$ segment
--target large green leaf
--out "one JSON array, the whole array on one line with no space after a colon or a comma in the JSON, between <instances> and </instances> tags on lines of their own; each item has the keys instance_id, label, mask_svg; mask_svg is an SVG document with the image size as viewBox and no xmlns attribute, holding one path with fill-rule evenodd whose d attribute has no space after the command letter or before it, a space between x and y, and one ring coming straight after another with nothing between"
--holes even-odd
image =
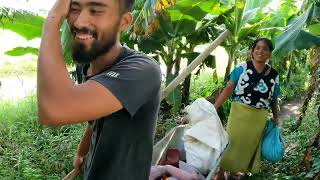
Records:
<instances>
[{"instance_id":1,"label":"large green leaf","mask_svg":"<svg viewBox=\"0 0 320 180\"><path fill-rule=\"evenodd\" d=\"M288 50L295 50L308 49L318 47L320 47L320 36L317 36L303 30L302 29L294 42L292 41L289 43L295 43L293 44L288 44L288 48L292 48Z\"/></svg>"},{"instance_id":2,"label":"large green leaf","mask_svg":"<svg viewBox=\"0 0 320 180\"><path fill-rule=\"evenodd\" d=\"M139 50L143 51L145 53L154 53L159 50L164 46L164 42L163 39L159 38L156 38L158 36L155 36L155 38L150 38L146 39L140 39L139 44L138 42L139 46Z\"/></svg>"},{"instance_id":3,"label":"large green leaf","mask_svg":"<svg viewBox=\"0 0 320 180\"><path fill-rule=\"evenodd\" d=\"M286 31L279 36L275 44L275 50L273 51L274 55L279 56L283 55L288 52L297 49L307 49L314 46L317 46L318 40L317 42L317 37L311 34L304 31L303 29L311 19L309 18L314 16L315 6L315 4L311 4L310 6L305 13L301 14L294 22L287 27ZM309 40L314 40L314 42L308 42L308 44L304 38L308 39ZM305 48L303 48L303 45L305 45Z\"/></svg>"},{"instance_id":4,"label":"large green leaf","mask_svg":"<svg viewBox=\"0 0 320 180\"><path fill-rule=\"evenodd\" d=\"M177 22L173 22L173 25L176 27L181 27L177 30L176 34L182 36L187 36L196 31L196 24L197 26L196 22L189 20L183 19L185 20L181 20Z\"/></svg>"},{"instance_id":5,"label":"large green leaf","mask_svg":"<svg viewBox=\"0 0 320 180\"><path fill-rule=\"evenodd\" d=\"M242 18L245 5L245 0L237 0L235 1L235 5L234 18L235 16L234 25L233 23L234 27L233 33L232 31L234 37L237 37L237 35L240 30L242 23L243 25L242 20Z\"/></svg>"},{"instance_id":6,"label":"large green leaf","mask_svg":"<svg viewBox=\"0 0 320 180\"><path fill-rule=\"evenodd\" d=\"M72 37L70 28L66 20L65 20L61 28L61 41L63 53L65 62L69 65L73 64L72 55L72 43L73 39Z\"/></svg>"},{"instance_id":7,"label":"large green leaf","mask_svg":"<svg viewBox=\"0 0 320 180\"><path fill-rule=\"evenodd\" d=\"M171 19L171 21L178 21L184 19L192 20L197 21L201 21L208 13L213 15L217 15L221 13L222 11L226 9L224 6L220 6L220 5L219 1L215 0L207 1L209 0L181 0L176 2L178 3L168 11L170 15Z\"/></svg>"},{"instance_id":8,"label":"large green leaf","mask_svg":"<svg viewBox=\"0 0 320 180\"><path fill-rule=\"evenodd\" d=\"M10 30L20 35L26 39L26 40L30 40L36 38L41 37L42 31L42 27L44 22L44 18L42 17L27 13L28 14L19 14L21 13L17 14L11 18L5 17L7 18L2 18L2 22L0 25L2 28Z\"/></svg>"},{"instance_id":9,"label":"large green leaf","mask_svg":"<svg viewBox=\"0 0 320 180\"><path fill-rule=\"evenodd\" d=\"M5 52L6 55L13 56L21 56L27 54L31 54L38 55L39 53L39 49L32 47L17 47L13 49Z\"/></svg>"},{"instance_id":10,"label":"large green leaf","mask_svg":"<svg viewBox=\"0 0 320 180\"><path fill-rule=\"evenodd\" d=\"M185 19L187 20L191 20L196 22L197 21L194 17L190 16L192 15L184 14L180 11L176 9L171 10L167 11L169 12L170 18L172 22L176 21L185 20Z\"/></svg>"},{"instance_id":11,"label":"large green leaf","mask_svg":"<svg viewBox=\"0 0 320 180\"><path fill-rule=\"evenodd\" d=\"M259 9L260 11L260 8L254 8L256 9L251 9L244 12L241 23L242 23L242 26L246 24L249 20L254 19Z\"/></svg>"},{"instance_id":12,"label":"large green leaf","mask_svg":"<svg viewBox=\"0 0 320 180\"><path fill-rule=\"evenodd\" d=\"M130 36L129 32L124 32L121 34L120 41L126 44L129 48L134 49L135 40L132 38L130 38Z\"/></svg>"},{"instance_id":13,"label":"large green leaf","mask_svg":"<svg viewBox=\"0 0 320 180\"><path fill-rule=\"evenodd\" d=\"M260 8L264 7L270 3L270 0L246 0L246 6L245 11L251 10L253 9Z\"/></svg>"},{"instance_id":14,"label":"large green leaf","mask_svg":"<svg viewBox=\"0 0 320 180\"><path fill-rule=\"evenodd\" d=\"M320 35L320 23L316 24L314 24L308 27L308 30L312 33L316 35Z\"/></svg>"},{"instance_id":15,"label":"large green leaf","mask_svg":"<svg viewBox=\"0 0 320 180\"><path fill-rule=\"evenodd\" d=\"M258 34L258 30L261 25L261 23L257 23L255 24L246 26L241 28L239 33L238 34L238 40L241 41L243 39L248 37L249 35L254 36Z\"/></svg>"},{"instance_id":16,"label":"large green leaf","mask_svg":"<svg viewBox=\"0 0 320 180\"><path fill-rule=\"evenodd\" d=\"M283 31L281 27L285 27L289 24L293 22L297 15L298 11L298 9L295 4L295 0L280 0L280 6L278 6L277 10L270 11L267 15L270 18L265 22L264 22L261 28L262 30L263 28L263 32L261 32L261 35L268 37L275 40L277 36L283 32ZM275 27L277 28L272 28Z\"/></svg>"}]
</instances>

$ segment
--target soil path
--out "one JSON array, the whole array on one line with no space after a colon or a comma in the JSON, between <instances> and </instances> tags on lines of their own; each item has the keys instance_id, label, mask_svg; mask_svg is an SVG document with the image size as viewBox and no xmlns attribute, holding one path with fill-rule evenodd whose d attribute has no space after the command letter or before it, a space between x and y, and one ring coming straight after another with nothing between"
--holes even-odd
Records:
<instances>
[{"instance_id":1,"label":"soil path","mask_svg":"<svg viewBox=\"0 0 320 180\"><path fill-rule=\"evenodd\" d=\"M285 103L281 105L280 106L280 120L285 120L289 118L293 118L296 119L300 114L301 108L303 104L304 100L303 98L299 98L301 99L296 99Z\"/></svg>"}]
</instances>

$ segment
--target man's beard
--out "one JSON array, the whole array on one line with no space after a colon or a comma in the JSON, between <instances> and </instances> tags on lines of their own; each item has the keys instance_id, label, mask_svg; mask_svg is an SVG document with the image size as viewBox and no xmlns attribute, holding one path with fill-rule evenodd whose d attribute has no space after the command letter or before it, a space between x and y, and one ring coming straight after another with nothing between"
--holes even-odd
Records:
<instances>
[{"instance_id":1,"label":"man's beard","mask_svg":"<svg viewBox=\"0 0 320 180\"><path fill-rule=\"evenodd\" d=\"M94 39L91 46L88 50L85 45L81 43L78 43L74 42L73 44L72 51L72 55L74 62L81 64L84 64L89 63L97 59L97 57L109 52L114 45L115 45L117 36L117 29L115 29L111 34L110 32L108 38L104 38L101 40L96 40L97 36L95 31L85 28L80 30L76 30L76 31L80 31L92 34L92 35Z\"/></svg>"}]
</instances>

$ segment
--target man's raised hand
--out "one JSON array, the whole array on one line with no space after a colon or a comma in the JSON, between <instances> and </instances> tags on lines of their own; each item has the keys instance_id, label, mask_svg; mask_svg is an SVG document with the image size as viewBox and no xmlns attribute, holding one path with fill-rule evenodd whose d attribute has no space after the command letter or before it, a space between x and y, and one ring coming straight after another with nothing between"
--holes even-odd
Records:
<instances>
[{"instance_id":1,"label":"man's raised hand","mask_svg":"<svg viewBox=\"0 0 320 180\"><path fill-rule=\"evenodd\" d=\"M54 5L49 12L47 19L49 21L53 21L61 25L63 21L67 16L69 12L71 1L72 0L56 0L55 4Z\"/></svg>"}]
</instances>

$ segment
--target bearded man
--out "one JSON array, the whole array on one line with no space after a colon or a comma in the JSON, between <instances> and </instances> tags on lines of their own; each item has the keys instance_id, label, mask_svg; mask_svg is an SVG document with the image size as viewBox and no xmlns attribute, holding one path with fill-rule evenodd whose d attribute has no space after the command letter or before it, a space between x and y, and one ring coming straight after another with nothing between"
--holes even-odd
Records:
<instances>
[{"instance_id":1,"label":"bearded man","mask_svg":"<svg viewBox=\"0 0 320 180\"><path fill-rule=\"evenodd\" d=\"M39 118L41 124L54 126L89 122L77 150L74 162L74 168L77 174L81 173L84 164L84 179L94 179L127 180L148 179L151 163L154 135L160 100L161 71L159 65L156 61L142 53L133 50L120 43L120 35L132 22L131 11L135 0L57 0L47 17L41 42L38 66L38 87L37 91ZM78 64L77 68L80 81L77 85L71 79L64 61L60 39L60 27L66 18L72 31L73 39L73 47L72 52L74 61Z\"/></svg>"}]
</instances>

